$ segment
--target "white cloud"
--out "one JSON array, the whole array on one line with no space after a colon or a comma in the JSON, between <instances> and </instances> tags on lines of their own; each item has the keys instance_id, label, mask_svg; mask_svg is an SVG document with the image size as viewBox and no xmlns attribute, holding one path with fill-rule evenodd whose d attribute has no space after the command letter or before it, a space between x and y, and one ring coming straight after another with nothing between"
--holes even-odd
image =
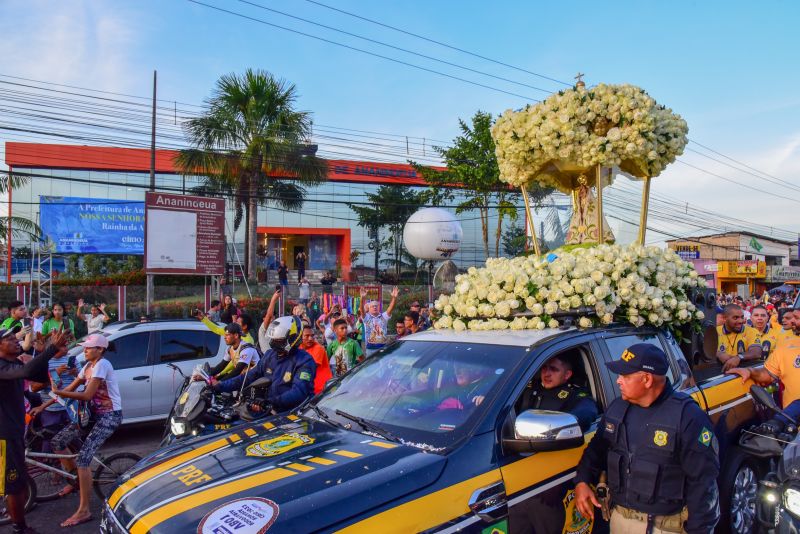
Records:
<instances>
[{"instance_id":1,"label":"white cloud","mask_svg":"<svg viewBox=\"0 0 800 534\"><path fill-rule=\"evenodd\" d=\"M57 83L71 84L111 91L127 91L134 85L130 60L137 40L144 37L134 33L136 13L117 3L82 0L47 1L41 0L5 0L0 11L0 57L4 57L2 73Z\"/></svg>"}]
</instances>

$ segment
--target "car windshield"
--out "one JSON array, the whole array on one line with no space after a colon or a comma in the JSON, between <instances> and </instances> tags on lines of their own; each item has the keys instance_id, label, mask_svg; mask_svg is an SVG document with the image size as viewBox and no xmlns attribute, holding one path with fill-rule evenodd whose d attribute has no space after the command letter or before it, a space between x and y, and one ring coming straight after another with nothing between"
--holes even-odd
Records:
<instances>
[{"instance_id":1,"label":"car windshield","mask_svg":"<svg viewBox=\"0 0 800 534\"><path fill-rule=\"evenodd\" d=\"M443 451L463 438L477 422L502 384L525 356L527 348L456 342L449 343L410 340L397 343L368 359L325 393L316 405L327 418L351 425L356 421L353 429L370 431L386 437L396 438L403 443L436 452ZM357 429L357 418L365 418L366 424Z\"/></svg>"}]
</instances>

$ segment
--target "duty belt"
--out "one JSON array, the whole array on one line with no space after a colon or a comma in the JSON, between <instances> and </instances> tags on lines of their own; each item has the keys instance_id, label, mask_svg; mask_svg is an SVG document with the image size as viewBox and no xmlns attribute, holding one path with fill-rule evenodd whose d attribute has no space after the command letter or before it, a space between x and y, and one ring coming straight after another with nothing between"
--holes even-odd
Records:
<instances>
[{"instance_id":1,"label":"duty belt","mask_svg":"<svg viewBox=\"0 0 800 534\"><path fill-rule=\"evenodd\" d=\"M688 512L686 508L676 514L668 515L653 515L638 511L618 505L614 505L611 513L618 513L627 519L641 522L648 525L648 533L654 528L667 532L681 533L685 532L683 525L684 521L688 518Z\"/></svg>"}]
</instances>

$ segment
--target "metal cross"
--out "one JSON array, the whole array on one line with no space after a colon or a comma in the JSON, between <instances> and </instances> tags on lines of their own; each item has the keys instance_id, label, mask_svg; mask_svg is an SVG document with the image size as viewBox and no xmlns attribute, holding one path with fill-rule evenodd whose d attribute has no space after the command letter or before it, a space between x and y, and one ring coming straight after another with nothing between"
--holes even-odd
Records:
<instances>
[{"instance_id":1,"label":"metal cross","mask_svg":"<svg viewBox=\"0 0 800 534\"><path fill-rule=\"evenodd\" d=\"M576 85L578 84L582 84L583 82L583 76L586 76L582 73L578 72L578 73L575 77L576 81L577 79Z\"/></svg>"}]
</instances>

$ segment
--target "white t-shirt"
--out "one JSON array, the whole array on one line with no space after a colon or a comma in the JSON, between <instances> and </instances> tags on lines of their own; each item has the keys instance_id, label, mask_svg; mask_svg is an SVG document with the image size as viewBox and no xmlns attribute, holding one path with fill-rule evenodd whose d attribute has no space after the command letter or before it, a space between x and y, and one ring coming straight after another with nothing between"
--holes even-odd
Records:
<instances>
[{"instance_id":1,"label":"white t-shirt","mask_svg":"<svg viewBox=\"0 0 800 534\"><path fill-rule=\"evenodd\" d=\"M87 324L87 330L89 334L99 331L103 327L105 317L101 313L94 317L90 314L85 314L84 318Z\"/></svg>"},{"instance_id":2,"label":"white t-shirt","mask_svg":"<svg viewBox=\"0 0 800 534\"><path fill-rule=\"evenodd\" d=\"M382 348L388 341L387 334L388 323L390 316L386 311L375 316L369 313L365 313L363 320L365 328L365 336L367 349L375 349Z\"/></svg>"},{"instance_id":3,"label":"white t-shirt","mask_svg":"<svg viewBox=\"0 0 800 534\"><path fill-rule=\"evenodd\" d=\"M238 363L243 363L249 366L252 364L254 365L258 363L260 359L258 352L252 345L245 346L242 344L239 348ZM231 361L231 356L229 351L226 351L224 358L223 356L224 361Z\"/></svg>"},{"instance_id":4,"label":"white t-shirt","mask_svg":"<svg viewBox=\"0 0 800 534\"><path fill-rule=\"evenodd\" d=\"M102 414L122 410L122 402L118 383L115 377L113 366L107 359L103 358L93 364L89 363L82 368L79 374L79 378L85 379L87 384L93 378L101 379L101 383L90 402L92 411L98 414Z\"/></svg>"},{"instance_id":5,"label":"white t-shirt","mask_svg":"<svg viewBox=\"0 0 800 534\"><path fill-rule=\"evenodd\" d=\"M299 298L302 299L309 299L310 297L310 284L306 283L303 283L299 284Z\"/></svg>"}]
</instances>

